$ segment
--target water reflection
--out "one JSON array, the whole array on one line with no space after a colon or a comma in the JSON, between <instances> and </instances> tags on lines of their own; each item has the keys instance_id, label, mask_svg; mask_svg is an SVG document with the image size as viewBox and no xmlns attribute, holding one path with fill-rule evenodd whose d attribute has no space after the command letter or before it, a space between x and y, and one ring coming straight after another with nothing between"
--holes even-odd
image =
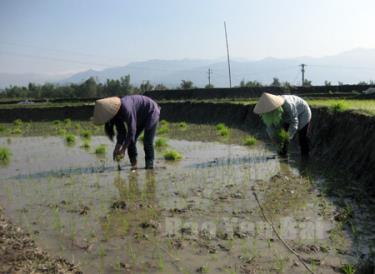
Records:
<instances>
[{"instance_id":1,"label":"water reflection","mask_svg":"<svg viewBox=\"0 0 375 274\"><path fill-rule=\"evenodd\" d=\"M118 173L113 182L118 191L118 196L112 203L111 208L107 216L101 222L103 233L105 238L120 236L124 236L132 234L142 234L143 229L152 228L157 230L160 216L160 210L156 198L156 177L154 171L143 172L144 178L138 178L141 176L136 172L130 172L126 178L122 173ZM143 186L140 182L144 182Z\"/></svg>"}]
</instances>

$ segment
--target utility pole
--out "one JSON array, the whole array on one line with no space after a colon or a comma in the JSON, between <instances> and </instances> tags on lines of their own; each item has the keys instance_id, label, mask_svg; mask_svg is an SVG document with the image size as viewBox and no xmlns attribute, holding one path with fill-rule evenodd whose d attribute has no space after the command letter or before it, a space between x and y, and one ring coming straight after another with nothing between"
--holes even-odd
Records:
<instances>
[{"instance_id":1,"label":"utility pole","mask_svg":"<svg viewBox=\"0 0 375 274\"><path fill-rule=\"evenodd\" d=\"M231 82L231 75L230 62L229 51L228 40L227 35L226 22L224 21L225 36L226 40L227 56L228 67L229 77L229 85L230 89L232 85Z\"/></svg>"},{"instance_id":2,"label":"utility pole","mask_svg":"<svg viewBox=\"0 0 375 274\"><path fill-rule=\"evenodd\" d=\"M305 68L306 64L301 64L300 67L301 65L302 80L302 86L304 86L305 82L304 73L305 75Z\"/></svg>"},{"instance_id":3,"label":"utility pole","mask_svg":"<svg viewBox=\"0 0 375 274\"><path fill-rule=\"evenodd\" d=\"M210 87L211 85L211 77L212 71L209 67L208 72L208 81Z\"/></svg>"}]
</instances>

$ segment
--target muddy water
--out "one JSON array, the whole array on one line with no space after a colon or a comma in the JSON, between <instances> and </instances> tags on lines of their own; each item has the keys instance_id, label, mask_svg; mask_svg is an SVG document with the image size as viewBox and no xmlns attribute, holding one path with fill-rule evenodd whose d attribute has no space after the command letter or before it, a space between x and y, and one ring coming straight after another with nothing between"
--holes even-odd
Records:
<instances>
[{"instance_id":1,"label":"muddy water","mask_svg":"<svg viewBox=\"0 0 375 274\"><path fill-rule=\"evenodd\" d=\"M357 261L352 238L333 218L336 209L332 202L316 191L310 181L298 175L298 171L282 161L261 144L251 148L235 145L172 140L168 141L169 146L181 152L184 156L182 160L174 163L163 160L161 151L157 151L156 168L152 171L141 170L131 171L127 161L122 162L120 172L111 159L112 144L104 137L93 137L90 151L80 148L80 139L75 146L67 146L60 137L27 137L13 138L9 146L14 154L10 166L1 168L0 201L11 219L29 231L41 246L55 255L59 255L80 265L84 273L306 273L304 266L277 238L270 225L266 223L254 196L256 194L265 213L288 244L300 253L305 262L315 273L336 273L344 264L353 264ZM97 156L92 152L98 144L105 144L109 147L105 156ZM139 166L143 166L143 150L139 146ZM0 145L6 144L7 140L2 138Z\"/></svg>"}]
</instances>

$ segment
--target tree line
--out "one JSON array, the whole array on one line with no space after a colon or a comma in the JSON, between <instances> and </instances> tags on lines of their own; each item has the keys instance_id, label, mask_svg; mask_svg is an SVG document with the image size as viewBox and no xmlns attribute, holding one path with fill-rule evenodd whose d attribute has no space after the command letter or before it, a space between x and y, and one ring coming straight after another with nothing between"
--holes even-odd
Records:
<instances>
[{"instance_id":1,"label":"tree line","mask_svg":"<svg viewBox=\"0 0 375 274\"><path fill-rule=\"evenodd\" d=\"M37 99L60 98L93 98L115 96L123 96L131 94L137 94L153 90L167 90L168 88L162 84L152 85L149 81L145 81L138 86L135 86L130 83L130 74L117 79L107 79L105 83L101 83L92 77L79 84L73 84L61 85L49 83L40 85L32 83L22 87L18 86L10 86L0 93L0 98L22 98ZM237 87L248 88L260 87L266 86L258 81L248 81L242 80ZM280 82L276 76L268 86L275 87L280 87L285 89L289 89L293 86L288 82ZM191 80L182 80L180 84L176 89L182 89L184 90L197 88ZM303 86L312 86L312 82L306 79ZM325 86L330 86L332 82L325 81ZM210 85L206 85L205 88L215 88L212 84ZM368 83L362 82L358 84L366 84ZM371 80L370 84L374 84Z\"/></svg>"}]
</instances>

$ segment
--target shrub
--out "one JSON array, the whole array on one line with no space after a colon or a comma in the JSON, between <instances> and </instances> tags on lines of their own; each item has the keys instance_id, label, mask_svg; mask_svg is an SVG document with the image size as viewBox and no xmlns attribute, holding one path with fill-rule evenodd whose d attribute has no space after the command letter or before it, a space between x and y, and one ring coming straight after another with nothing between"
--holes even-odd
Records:
<instances>
[{"instance_id":1,"label":"shrub","mask_svg":"<svg viewBox=\"0 0 375 274\"><path fill-rule=\"evenodd\" d=\"M71 134L67 134L65 137L65 140L68 145L72 145L76 142L76 138L75 135Z\"/></svg>"},{"instance_id":2,"label":"shrub","mask_svg":"<svg viewBox=\"0 0 375 274\"><path fill-rule=\"evenodd\" d=\"M58 126L60 125L60 121L59 120L55 120L51 123L53 123L53 125Z\"/></svg>"},{"instance_id":3,"label":"shrub","mask_svg":"<svg viewBox=\"0 0 375 274\"><path fill-rule=\"evenodd\" d=\"M170 161L174 161L182 159L182 154L175 150L169 150L165 152L163 156L164 156L164 159Z\"/></svg>"},{"instance_id":4,"label":"shrub","mask_svg":"<svg viewBox=\"0 0 375 274\"><path fill-rule=\"evenodd\" d=\"M257 139L253 136L250 136L246 138L244 142L244 145L248 146L252 146L256 144L257 143Z\"/></svg>"},{"instance_id":5,"label":"shrub","mask_svg":"<svg viewBox=\"0 0 375 274\"><path fill-rule=\"evenodd\" d=\"M103 155L106 154L107 149L106 146L107 145L101 144L100 145L96 147L95 152L95 154L99 155Z\"/></svg>"},{"instance_id":6,"label":"shrub","mask_svg":"<svg viewBox=\"0 0 375 274\"><path fill-rule=\"evenodd\" d=\"M6 165L10 162L11 156L11 152L8 148L4 147L0 147L0 164L2 165Z\"/></svg>"},{"instance_id":7,"label":"shrub","mask_svg":"<svg viewBox=\"0 0 375 274\"><path fill-rule=\"evenodd\" d=\"M155 142L155 147L161 149L159 148L164 148L168 146L167 141L167 139L162 137L158 138L157 139Z\"/></svg>"}]
</instances>

